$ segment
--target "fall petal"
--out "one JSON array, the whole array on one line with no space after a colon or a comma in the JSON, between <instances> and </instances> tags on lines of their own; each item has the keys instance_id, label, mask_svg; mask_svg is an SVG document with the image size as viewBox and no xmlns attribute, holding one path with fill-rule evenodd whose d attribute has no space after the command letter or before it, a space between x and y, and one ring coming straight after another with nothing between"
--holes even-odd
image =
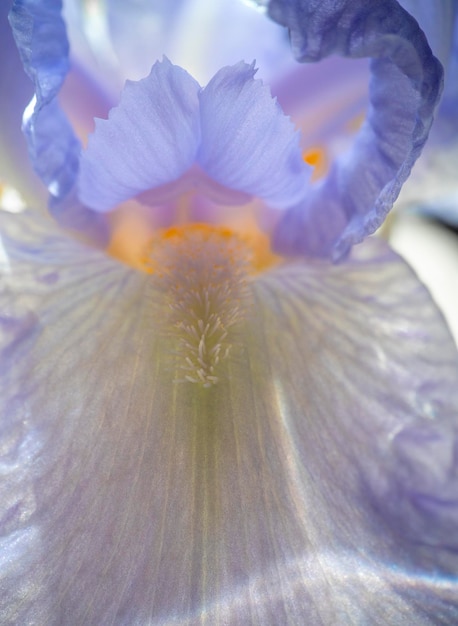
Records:
<instances>
[{"instance_id":1,"label":"fall petal","mask_svg":"<svg viewBox=\"0 0 458 626\"><path fill-rule=\"evenodd\" d=\"M457 620L456 583L447 574L456 571L457 471L454 451L457 359L444 323L421 285L399 259L376 242L366 242L346 264L299 263L281 267L252 283L254 306L240 331L240 343L227 364L227 377L211 390L174 382L177 365L167 337L160 331L164 308L147 275L138 274L34 224L27 215L23 221L7 219L1 229L5 250L1 288L1 439L0 525L2 546L0 614L2 623L233 624L434 624L434 615L450 626Z\"/></svg>"}]
</instances>

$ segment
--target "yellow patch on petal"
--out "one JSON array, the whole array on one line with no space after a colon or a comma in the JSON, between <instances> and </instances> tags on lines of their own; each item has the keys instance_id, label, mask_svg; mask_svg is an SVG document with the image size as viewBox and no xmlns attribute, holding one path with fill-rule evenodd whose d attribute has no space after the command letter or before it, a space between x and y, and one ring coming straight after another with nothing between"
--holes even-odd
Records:
<instances>
[{"instance_id":1,"label":"yellow patch on petal","mask_svg":"<svg viewBox=\"0 0 458 626\"><path fill-rule=\"evenodd\" d=\"M159 233L151 243L149 266L155 287L163 293L167 304L168 312L164 321L164 330L174 341L183 381L194 383L206 388L215 385L220 380L221 364L228 358L233 346L234 332L246 315L249 298L248 278L251 268L252 250L233 230L223 226L212 226L205 224L191 224L184 226L175 226Z\"/></svg>"},{"instance_id":2,"label":"yellow patch on petal","mask_svg":"<svg viewBox=\"0 0 458 626\"><path fill-rule=\"evenodd\" d=\"M145 271L145 262L143 258L144 249L148 246L157 227L154 222L154 215L149 208L143 206L134 200L131 200L124 203L115 211L110 215L111 229L111 237L109 245L107 249L107 253L130 266L140 270Z\"/></svg>"},{"instance_id":3,"label":"yellow patch on petal","mask_svg":"<svg viewBox=\"0 0 458 626\"><path fill-rule=\"evenodd\" d=\"M111 237L107 252L112 256L132 267L151 274L151 251L167 230L161 227L158 219L151 207L144 206L134 200L130 200L124 203L110 215L111 229ZM250 273L256 273L264 271L282 262L283 258L272 251L269 235L261 231L258 224L253 206L243 206L241 207L219 207L215 212L216 224L208 224L209 228L227 228L242 239L250 250ZM172 216L174 227L187 229L193 228L196 224L189 215L188 197L184 196L176 203L174 215ZM199 223L201 227L205 224Z\"/></svg>"},{"instance_id":4,"label":"yellow patch on petal","mask_svg":"<svg viewBox=\"0 0 458 626\"><path fill-rule=\"evenodd\" d=\"M302 156L304 161L308 164L314 168L311 178L312 182L322 177L326 174L328 168L328 164L325 151L322 147L314 147L307 150L303 152Z\"/></svg>"}]
</instances>

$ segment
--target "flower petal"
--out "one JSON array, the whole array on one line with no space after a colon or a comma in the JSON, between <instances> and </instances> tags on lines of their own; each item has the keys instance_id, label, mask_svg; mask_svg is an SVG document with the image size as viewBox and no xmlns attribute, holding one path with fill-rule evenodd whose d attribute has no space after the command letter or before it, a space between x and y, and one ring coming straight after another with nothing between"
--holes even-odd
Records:
<instances>
[{"instance_id":1,"label":"flower petal","mask_svg":"<svg viewBox=\"0 0 458 626\"><path fill-rule=\"evenodd\" d=\"M265 18L261 11L255 10L246 2L227 0L215 0L210 4L205 0L186 0L182 5L182 11L176 11L174 27L166 42L165 53L178 64L186 67L201 84L207 84L220 68L238 63L242 59L247 60L256 59L256 64L259 69L258 76L270 84L272 78L295 63L291 56L288 39L284 29L279 25Z\"/></svg>"},{"instance_id":2,"label":"flower petal","mask_svg":"<svg viewBox=\"0 0 458 626\"><path fill-rule=\"evenodd\" d=\"M458 6L455 0L444 0L429 2L425 2L422 0L398 0L399 4L415 18L426 35L430 46L435 56L437 57L444 67L446 67L449 59L453 37L453 33L456 15L458 10Z\"/></svg>"},{"instance_id":3,"label":"flower petal","mask_svg":"<svg viewBox=\"0 0 458 626\"><path fill-rule=\"evenodd\" d=\"M215 0L210 4L205 0L136 0L134 4L118 0L97 4L95 9L77 0L65 0L64 15L67 23L72 55L96 81L113 93L113 87L121 87L126 79L139 80L148 74L154 62L165 55L178 65L184 67L202 84L206 84L222 66L235 64L241 59L257 59L260 73L266 79L293 63L286 34L282 28L245 3L231 0Z\"/></svg>"},{"instance_id":4,"label":"flower petal","mask_svg":"<svg viewBox=\"0 0 458 626\"><path fill-rule=\"evenodd\" d=\"M202 140L198 161L210 176L224 186L256 196L273 206L287 208L303 198L308 189L309 167L304 163L299 146L299 137L291 122L283 113L279 105L273 100L268 88L260 81L253 78L256 71L252 65L240 63L235 66L222 68L199 95L201 116Z\"/></svg>"},{"instance_id":5,"label":"flower petal","mask_svg":"<svg viewBox=\"0 0 458 626\"><path fill-rule=\"evenodd\" d=\"M71 228L85 229L91 235L101 241L106 238L106 224L98 217L74 199L74 187L78 171L80 144L58 102L57 97L69 67L68 56L68 44L65 27L61 14L62 0L51 0L44 2L33 0L14 0L9 16L10 23L24 68L34 85L36 94L24 112L23 127L33 168L47 187L51 195L51 211L62 224Z\"/></svg>"},{"instance_id":6,"label":"flower petal","mask_svg":"<svg viewBox=\"0 0 458 626\"><path fill-rule=\"evenodd\" d=\"M130 5L122 0L112 0L106 7L106 15L112 47L119 62L122 74L136 80L145 76L149 71L153 60L158 59L163 54L167 44L167 40L171 38L177 17L182 10L183 0L136 0L135 5Z\"/></svg>"},{"instance_id":7,"label":"flower petal","mask_svg":"<svg viewBox=\"0 0 458 626\"><path fill-rule=\"evenodd\" d=\"M22 111L32 96L33 88L23 69L8 21L9 3L4 1L0 6L0 35L2 62L0 68L0 91L3 95L0 102L0 183L8 183L20 192L23 198L29 202L34 201L36 207L38 203L45 206L43 199L44 194L41 186L29 163L26 144L21 129Z\"/></svg>"},{"instance_id":8,"label":"flower petal","mask_svg":"<svg viewBox=\"0 0 458 626\"><path fill-rule=\"evenodd\" d=\"M87 150L81 156L81 171L79 183L79 196L82 201L96 211L108 211L121 202L151 188L164 185L179 178L194 162L200 138L198 103L197 93L200 88L197 82L184 70L165 60L154 65L149 76L138 82L127 82L118 106L111 111L108 120L97 120L95 133L90 137Z\"/></svg>"},{"instance_id":9,"label":"flower petal","mask_svg":"<svg viewBox=\"0 0 458 626\"><path fill-rule=\"evenodd\" d=\"M2 623L116 624L181 623L264 624L432 624L439 615L443 624L457 623L456 581L442 572L456 571L457 471L454 453L457 356L435 307L412 273L393 255L370 240L345 264L316 263L287 265L253 284L256 305L243 333L240 354L231 356L227 379L211 390L173 384L175 364L166 339L158 330L162 302L153 299L149 279L47 231L40 241L30 216L22 221L8 220L1 225L11 273L3 273L1 299L1 452L0 513L2 542L0 616Z\"/></svg>"},{"instance_id":10,"label":"flower petal","mask_svg":"<svg viewBox=\"0 0 458 626\"><path fill-rule=\"evenodd\" d=\"M437 217L447 223L454 225L458 225L458 182L456 174L458 166L458 85L456 78L458 71L458 3L440 3L436 10L438 14L435 20L431 19L430 6L411 0L410 4L416 9L415 15L427 32L431 31L432 45L439 49L443 58L448 52L448 58L444 59L445 71L445 82L444 93L433 124L428 142L410 177L402 189L397 205L401 207L406 205L415 206L420 212ZM438 42L439 36L439 26L442 26L442 40Z\"/></svg>"},{"instance_id":11,"label":"flower petal","mask_svg":"<svg viewBox=\"0 0 458 626\"><path fill-rule=\"evenodd\" d=\"M269 13L274 19L290 28L294 52L300 61L317 61L333 53L354 58L371 57L370 107L367 118L349 154L335 163L327 178L304 203L291 210L279 227L276 238L277 247L285 252L330 255L337 259L345 255L353 245L380 226L398 194L427 138L434 109L440 97L442 81L442 66L433 56L424 35L413 18L394 0L339 0L335 2L316 0L300 1L270 0Z\"/></svg>"},{"instance_id":12,"label":"flower petal","mask_svg":"<svg viewBox=\"0 0 458 626\"><path fill-rule=\"evenodd\" d=\"M34 84L36 96L26 111L24 119L24 131L28 142L30 158L34 167L53 195L63 197L72 187L76 178L78 156L80 147L69 124L60 108L56 98L68 70L68 43L65 30L65 25L60 15L62 0L51 0L45 3L32 0L15 0L12 7L9 17L13 32L25 70Z\"/></svg>"}]
</instances>

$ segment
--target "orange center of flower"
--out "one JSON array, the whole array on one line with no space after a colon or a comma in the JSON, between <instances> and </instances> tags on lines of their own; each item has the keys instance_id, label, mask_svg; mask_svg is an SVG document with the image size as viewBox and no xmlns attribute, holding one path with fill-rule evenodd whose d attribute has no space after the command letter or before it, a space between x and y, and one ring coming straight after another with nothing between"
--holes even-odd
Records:
<instances>
[{"instance_id":1,"label":"orange center of flower","mask_svg":"<svg viewBox=\"0 0 458 626\"><path fill-rule=\"evenodd\" d=\"M223 376L228 357L234 350L237 335L249 308L251 279L254 274L265 270L282 259L271 251L269 237L260 231L252 212L256 207L228 207L220 209L215 217L231 225L190 222L189 206L185 197L182 202L177 202L173 216L175 224L168 228L160 228L149 209L131 203L115 216L109 253L136 268L151 275L151 285L160 297L153 298L160 308L155 316L160 322L163 337L167 338L167 353L175 358L174 369L179 370L178 381L194 383L205 388L214 386Z\"/></svg>"},{"instance_id":2,"label":"orange center of flower","mask_svg":"<svg viewBox=\"0 0 458 626\"><path fill-rule=\"evenodd\" d=\"M177 212L174 216L174 226L169 229L162 228L156 223L149 207L145 207L133 201L124 204L112 217L112 230L111 239L108 249L108 253L131 266L151 274L152 268L150 260L151 254L154 249L165 236L175 228L181 229L183 233L188 229L192 229L198 224L201 229L205 224L188 221L188 217L181 204L177 203ZM281 262L282 258L274 253L271 248L269 236L260 230L252 210L241 207L231 207L221 211L219 223L205 225L210 229L221 228L231 232L239 237L250 249L250 273L261 272Z\"/></svg>"}]
</instances>

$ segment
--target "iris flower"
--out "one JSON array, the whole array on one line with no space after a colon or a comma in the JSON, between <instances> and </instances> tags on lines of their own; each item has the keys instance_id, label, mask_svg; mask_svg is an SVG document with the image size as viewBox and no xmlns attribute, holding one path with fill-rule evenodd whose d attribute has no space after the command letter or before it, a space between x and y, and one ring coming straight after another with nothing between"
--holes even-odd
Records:
<instances>
[{"instance_id":1,"label":"iris flower","mask_svg":"<svg viewBox=\"0 0 458 626\"><path fill-rule=\"evenodd\" d=\"M61 91L69 67L68 44L59 0L15 0L9 19L24 67L34 85L35 97L24 114L24 129L33 166L50 193L51 219L40 210L42 195L27 170L14 124L25 87L4 21L2 136L12 139L2 170L30 207L19 212L1 211L0 408L0 620L2 624L232 625L457 624L458 615L457 353L441 314L411 269L379 239L369 237L383 222L426 141L442 88L442 69L417 22L394 0L270 0L267 16L289 29L296 59L316 63L292 68L282 35L275 41L277 66L268 79L281 86L276 103L249 59L221 67L202 84L171 60L150 58L148 76L127 84L107 120L100 120L83 150L63 106L83 136L87 109L105 106L116 87L107 69L96 85L81 43L80 64ZM351 146L328 165L312 167L305 120L322 120L325 104L312 92L328 80L351 82L361 57L371 57L368 113ZM138 19L140 41L144 3L113 3L108 5L113 33L122 33L120 14ZM297 104L305 97L300 135L279 105ZM167 29L184 5L177 1L157 12ZM130 60L129 36L112 37ZM331 147L332 121L322 126L322 142ZM345 64L323 58L335 54L352 59Z\"/></svg>"}]
</instances>

